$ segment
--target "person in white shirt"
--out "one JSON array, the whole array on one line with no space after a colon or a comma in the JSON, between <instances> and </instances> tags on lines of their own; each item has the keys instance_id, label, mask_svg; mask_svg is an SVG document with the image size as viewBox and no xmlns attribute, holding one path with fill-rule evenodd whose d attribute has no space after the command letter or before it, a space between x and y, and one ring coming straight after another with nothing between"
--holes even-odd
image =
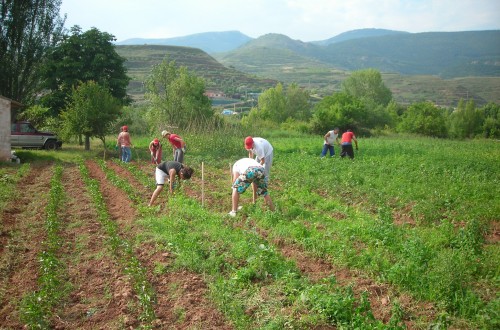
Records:
<instances>
[{"instance_id":1,"label":"person in white shirt","mask_svg":"<svg viewBox=\"0 0 500 330\"><path fill-rule=\"evenodd\" d=\"M238 210L239 195L245 192L248 187L252 184L253 196L253 203L255 203L257 196L263 196L266 203L269 206L270 210L274 210L274 206L267 190L267 179L264 168L262 165L252 158L243 158L234 163L232 170L232 209L229 213L230 216L235 217Z\"/></svg>"},{"instance_id":2,"label":"person in white shirt","mask_svg":"<svg viewBox=\"0 0 500 330\"><path fill-rule=\"evenodd\" d=\"M330 153L331 158L335 155L334 144L336 141L338 145L340 145L339 138L338 139L339 130L338 128L334 128L333 130L327 132L324 136L324 142L322 151L321 156L321 158L325 157L328 150Z\"/></svg>"},{"instance_id":3,"label":"person in white shirt","mask_svg":"<svg viewBox=\"0 0 500 330\"><path fill-rule=\"evenodd\" d=\"M258 137L253 137L249 136L245 138L245 148L249 154L248 158L254 158L258 162L264 167L266 176L269 181L270 175L270 170L272 166L273 158L273 148L271 144L266 140L262 138Z\"/></svg>"}]
</instances>

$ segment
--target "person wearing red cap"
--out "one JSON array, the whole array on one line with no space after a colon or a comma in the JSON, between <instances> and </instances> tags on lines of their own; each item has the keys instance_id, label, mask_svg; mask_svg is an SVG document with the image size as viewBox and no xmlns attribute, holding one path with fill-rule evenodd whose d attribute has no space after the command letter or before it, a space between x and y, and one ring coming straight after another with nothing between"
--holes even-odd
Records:
<instances>
[{"instance_id":1,"label":"person wearing red cap","mask_svg":"<svg viewBox=\"0 0 500 330\"><path fill-rule=\"evenodd\" d=\"M156 164L156 165L161 163L162 155L162 146L158 138L155 138L154 140L150 142L149 147L149 148L151 155L151 160L152 164Z\"/></svg>"},{"instance_id":2,"label":"person wearing red cap","mask_svg":"<svg viewBox=\"0 0 500 330\"><path fill-rule=\"evenodd\" d=\"M128 131L128 126L122 126L121 129L122 130L118 136L116 146L121 148L121 160L124 162L130 162L131 158L131 147L132 145L129 132Z\"/></svg>"},{"instance_id":3,"label":"person wearing red cap","mask_svg":"<svg viewBox=\"0 0 500 330\"><path fill-rule=\"evenodd\" d=\"M273 148L271 144L266 140L262 138L258 137L254 137L248 136L244 140L245 148L248 152L248 157L252 159L255 155L255 160L263 166L265 170L265 175L269 181L270 175L270 170L272 165L273 159Z\"/></svg>"}]
</instances>

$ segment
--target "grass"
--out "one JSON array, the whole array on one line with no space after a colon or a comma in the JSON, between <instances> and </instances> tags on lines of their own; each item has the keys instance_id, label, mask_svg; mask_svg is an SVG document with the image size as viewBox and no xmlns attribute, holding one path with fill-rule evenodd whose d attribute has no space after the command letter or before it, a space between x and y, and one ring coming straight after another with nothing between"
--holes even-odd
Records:
<instances>
[{"instance_id":1,"label":"grass","mask_svg":"<svg viewBox=\"0 0 500 330\"><path fill-rule=\"evenodd\" d=\"M117 176L104 162L99 161L110 182L126 192L140 211L143 231L139 240L153 240L156 246L175 256L170 266L156 265L154 272L159 273L185 269L200 274L208 285L210 299L237 329L307 328L331 325L342 328L398 329L411 319L414 328L494 329L499 326L498 280L500 273L500 248L491 236L500 215L500 149L497 141L455 141L405 136L393 136L358 140L360 148L355 159L319 159L322 143L321 137L276 133L263 135L274 145L275 157L271 172L270 193L278 211L268 212L260 201L254 206L249 205L249 194L242 196L243 211L236 219L225 217L230 203L229 164L247 155L242 143L247 132L228 132L224 134L179 132L188 143L186 162L195 169L195 179L201 178L201 162L205 165L206 197L209 203L203 208L198 199L188 198L183 188L168 198L165 210L148 209L126 179ZM335 266L361 272L375 281L391 286L396 292L433 305L436 311L434 319L414 315L396 300L392 305L391 320L385 324L373 318L372 308L366 296L354 294L353 287L339 285L334 275L313 282L290 260L283 256L273 242L282 242L300 247L308 256L322 258ZM153 189L151 176L134 163L121 165L146 188ZM133 137L136 160L149 161L147 147L152 137ZM70 148L49 155L70 162L77 158L81 151ZM25 156L36 158L45 151L26 151ZM95 148L86 156L101 158L100 148ZM191 191L201 188L190 182ZM180 319L188 311L179 309Z\"/></svg>"}]
</instances>

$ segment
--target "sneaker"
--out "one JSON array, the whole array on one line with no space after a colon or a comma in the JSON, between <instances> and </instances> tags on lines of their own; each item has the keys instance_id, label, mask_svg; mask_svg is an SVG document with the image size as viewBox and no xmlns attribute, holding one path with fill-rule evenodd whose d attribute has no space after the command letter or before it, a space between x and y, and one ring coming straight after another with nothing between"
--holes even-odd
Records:
<instances>
[{"instance_id":1,"label":"sneaker","mask_svg":"<svg viewBox=\"0 0 500 330\"><path fill-rule=\"evenodd\" d=\"M236 211L230 211L228 214L229 216L234 217L236 216Z\"/></svg>"}]
</instances>

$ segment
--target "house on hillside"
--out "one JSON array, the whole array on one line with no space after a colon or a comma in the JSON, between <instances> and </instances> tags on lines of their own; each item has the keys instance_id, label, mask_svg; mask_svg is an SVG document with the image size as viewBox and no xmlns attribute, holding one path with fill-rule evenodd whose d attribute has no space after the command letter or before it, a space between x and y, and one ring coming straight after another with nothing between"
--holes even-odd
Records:
<instances>
[{"instance_id":1,"label":"house on hillside","mask_svg":"<svg viewBox=\"0 0 500 330\"><path fill-rule=\"evenodd\" d=\"M207 97L212 98L225 98L226 96L223 92L214 90L208 90L204 93Z\"/></svg>"},{"instance_id":2,"label":"house on hillside","mask_svg":"<svg viewBox=\"0 0 500 330\"><path fill-rule=\"evenodd\" d=\"M23 106L22 104L2 96L0 96L0 161L7 161L11 159L11 128L12 118L15 118L16 111Z\"/></svg>"}]
</instances>

